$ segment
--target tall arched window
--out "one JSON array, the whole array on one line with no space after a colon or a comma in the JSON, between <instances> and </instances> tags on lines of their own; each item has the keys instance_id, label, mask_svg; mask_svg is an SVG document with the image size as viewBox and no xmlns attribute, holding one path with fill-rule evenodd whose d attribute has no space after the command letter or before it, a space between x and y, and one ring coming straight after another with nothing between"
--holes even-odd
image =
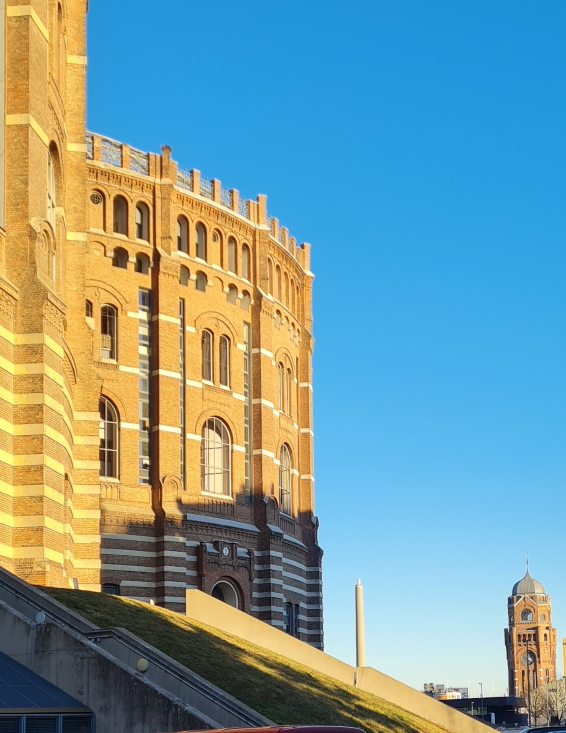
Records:
<instances>
[{"instance_id":1,"label":"tall arched window","mask_svg":"<svg viewBox=\"0 0 566 733\"><path fill-rule=\"evenodd\" d=\"M526 609L522 611L521 616L521 621L532 621L533 619L533 615L531 610L530 609Z\"/></svg>"},{"instance_id":2,"label":"tall arched window","mask_svg":"<svg viewBox=\"0 0 566 733\"><path fill-rule=\"evenodd\" d=\"M105 397L101 397L99 404L100 415L99 430L100 445L99 449L100 469L100 476L107 478L118 478L119 436L119 423L117 410L113 404Z\"/></svg>"},{"instance_id":3,"label":"tall arched window","mask_svg":"<svg viewBox=\"0 0 566 733\"><path fill-rule=\"evenodd\" d=\"M235 273L237 272L236 265L236 241L233 237L229 237L228 242L228 271Z\"/></svg>"},{"instance_id":4,"label":"tall arched window","mask_svg":"<svg viewBox=\"0 0 566 733\"><path fill-rule=\"evenodd\" d=\"M177 220L177 246L178 250L183 252L188 253L188 224L187 219L183 216L179 216Z\"/></svg>"},{"instance_id":5,"label":"tall arched window","mask_svg":"<svg viewBox=\"0 0 566 733\"><path fill-rule=\"evenodd\" d=\"M204 272L198 271L196 274L195 285L195 289L205 293L206 290L207 278Z\"/></svg>"},{"instance_id":6,"label":"tall arched window","mask_svg":"<svg viewBox=\"0 0 566 733\"><path fill-rule=\"evenodd\" d=\"M288 307L289 305L289 279L287 273L285 273L284 276L284 291L283 296L285 305Z\"/></svg>"},{"instance_id":7,"label":"tall arched window","mask_svg":"<svg viewBox=\"0 0 566 733\"><path fill-rule=\"evenodd\" d=\"M117 351L117 311L115 307L111 305L103 305L101 309L101 358L112 359L116 359Z\"/></svg>"},{"instance_id":8,"label":"tall arched window","mask_svg":"<svg viewBox=\"0 0 566 733\"><path fill-rule=\"evenodd\" d=\"M47 219L55 231L56 225L56 184L55 165L51 151L49 149L48 154L47 196Z\"/></svg>"},{"instance_id":9,"label":"tall arched window","mask_svg":"<svg viewBox=\"0 0 566 733\"><path fill-rule=\"evenodd\" d=\"M242 297L240 302L241 308L245 310L249 310L251 299L250 295L247 291L243 291L242 293Z\"/></svg>"},{"instance_id":10,"label":"tall arched window","mask_svg":"<svg viewBox=\"0 0 566 733\"><path fill-rule=\"evenodd\" d=\"M285 369L283 364L279 362L278 367L278 409L283 412L284 406L285 379Z\"/></svg>"},{"instance_id":11,"label":"tall arched window","mask_svg":"<svg viewBox=\"0 0 566 733\"><path fill-rule=\"evenodd\" d=\"M204 424L202 433L201 452L201 490L204 492L231 496L231 441L228 429L224 422L218 418L210 418Z\"/></svg>"},{"instance_id":12,"label":"tall arched window","mask_svg":"<svg viewBox=\"0 0 566 733\"><path fill-rule=\"evenodd\" d=\"M250 279L250 249L245 243L242 248L242 256L241 277L249 281Z\"/></svg>"},{"instance_id":13,"label":"tall arched window","mask_svg":"<svg viewBox=\"0 0 566 733\"><path fill-rule=\"evenodd\" d=\"M220 384L224 386L230 386L230 341L228 337L223 334L220 338L220 380Z\"/></svg>"},{"instance_id":14,"label":"tall arched window","mask_svg":"<svg viewBox=\"0 0 566 733\"><path fill-rule=\"evenodd\" d=\"M291 370L287 368L285 375L285 411L287 415L291 416Z\"/></svg>"},{"instance_id":15,"label":"tall arched window","mask_svg":"<svg viewBox=\"0 0 566 733\"><path fill-rule=\"evenodd\" d=\"M280 311L276 311L274 319L274 322L275 328L280 329L281 323L281 313Z\"/></svg>"},{"instance_id":16,"label":"tall arched window","mask_svg":"<svg viewBox=\"0 0 566 733\"><path fill-rule=\"evenodd\" d=\"M294 279L291 279L290 290L290 299L291 297L290 304L291 310L294 314L296 312L295 289L295 284Z\"/></svg>"},{"instance_id":17,"label":"tall arched window","mask_svg":"<svg viewBox=\"0 0 566 733\"><path fill-rule=\"evenodd\" d=\"M122 234L127 236L128 232L128 205L126 199L122 196L119 195L114 198L113 205L113 218L114 222L113 231L116 233Z\"/></svg>"},{"instance_id":18,"label":"tall arched window","mask_svg":"<svg viewBox=\"0 0 566 733\"><path fill-rule=\"evenodd\" d=\"M273 294L273 265L270 259L268 259L268 274L267 291L269 294Z\"/></svg>"},{"instance_id":19,"label":"tall arched window","mask_svg":"<svg viewBox=\"0 0 566 733\"><path fill-rule=\"evenodd\" d=\"M281 511L289 515L292 513L292 484L291 461L291 454L288 446L285 443L281 448L280 455L279 478L280 504Z\"/></svg>"},{"instance_id":20,"label":"tall arched window","mask_svg":"<svg viewBox=\"0 0 566 733\"><path fill-rule=\"evenodd\" d=\"M198 223L196 226L196 257L206 261L207 259L207 248L206 231L202 223Z\"/></svg>"},{"instance_id":21,"label":"tall arched window","mask_svg":"<svg viewBox=\"0 0 566 733\"><path fill-rule=\"evenodd\" d=\"M205 329L202 333L202 340L201 344L202 348L202 379L211 382L213 381L213 335L210 331Z\"/></svg>"},{"instance_id":22,"label":"tall arched window","mask_svg":"<svg viewBox=\"0 0 566 733\"><path fill-rule=\"evenodd\" d=\"M280 300L281 298L281 269L277 264L275 271L275 278L274 297Z\"/></svg>"},{"instance_id":23,"label":"tall arched window","mask_svg":"<svg viewBox=\"0 0 566 733\"><path fill-rule=\"evenodd\" d=\"M146 241L149 241L149 209L145 203L140 202L136 206L136 238Z\"/></svg>"}]
</instances>

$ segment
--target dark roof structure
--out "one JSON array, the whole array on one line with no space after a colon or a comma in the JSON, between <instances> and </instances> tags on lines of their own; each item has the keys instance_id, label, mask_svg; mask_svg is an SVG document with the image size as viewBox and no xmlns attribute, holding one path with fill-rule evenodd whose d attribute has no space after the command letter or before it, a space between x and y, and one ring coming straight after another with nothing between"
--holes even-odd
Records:
<instances>
[{"instance_id":1,"label":"dark roof structure","mask_svg":"<svg viewBox=\"0 0 566 733\"><path fill-rule=\"evenodd\" d=\"M4 654L0 652L0 714L12 711L25 711L76 712L90 712L85 706L52 684Z\"/></svg>"}]
</instances>

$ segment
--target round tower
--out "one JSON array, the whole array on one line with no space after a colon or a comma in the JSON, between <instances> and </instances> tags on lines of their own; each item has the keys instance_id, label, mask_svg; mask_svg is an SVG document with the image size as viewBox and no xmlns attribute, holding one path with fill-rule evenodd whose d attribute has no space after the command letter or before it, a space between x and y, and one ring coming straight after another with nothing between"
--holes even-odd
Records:
<instances>
[{"instance_id":1,"label":"round tower","mask_svg":"<svg viewBox=\"0 0 566 733\"><path fill-rule=\"evenodd\" d=\"M531 576L527 567L527 571L524 577L513 586L512 593L508 600L508 620L509 626L505 631L505 635L509 680L509 695L526 696L531 691L556 679L556 629L552 627L551 610L551 600L542 584Z\"/></svg>"}]
</instances>

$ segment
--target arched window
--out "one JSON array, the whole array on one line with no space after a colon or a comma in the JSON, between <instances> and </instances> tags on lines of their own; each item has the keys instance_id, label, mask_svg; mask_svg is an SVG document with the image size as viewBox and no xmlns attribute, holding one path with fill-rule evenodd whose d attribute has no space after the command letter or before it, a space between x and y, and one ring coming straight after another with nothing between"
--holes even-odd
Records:
<instances>
[{"instance_id":1,"label":"arched window","mask_svg":"<svg viewBox=\"0 0 566 733\"><path fill-rule=\"evenodd\" d=\"M546 622L546 616L545 614L541 614L540 617L541 622Z\"/></svg>"},{"instance_id":2,"label":"arched window","mask_svg":"<svg viewBox=\"0 0 566 733\"><path fill-rule=\"evenodd\" d=\"M289 279L287 273L285 273L284 276L284 292L283 296L285 305L288 307L289 305Z\"/></svg>"},{"instance_id":3,"label":"arched window","mask_svg":"<svg viewBox=\"0 0 566 733\"><path fill-rule=\"evenodd\" d=\"M230 341L227 336L223 335L220 338L220 384L224 386L229 386L230 382Z\"/></svg>"},{"instance_id":4,"label":"arched window","mask_svg":"<svg viewBox=\"0 0 566 733\"><path fill-rule=\"evenodd\" d=\"M250 281L250 249L245 243L242 248L242 264L241 275L243 279Z\"/></svg>"},{"instance_id":5,"label":"arched window","mask_svg":"<svg viewBox=\"0 0 566 733\"><path fill-rule=\"evenodd\" d=\"M228 429L224 422L218 418L209 418L203 426L201 448L201 490L205 492L230 496L231 492L231 441Z\"/></svg>"},{"instance_id":6,"label":"arched window","mask_svg":"<svg viewBox=\"0 0 566 733\"><path fill-rule=\"evenodd\" d=\"M278 409L283 412L284 406L284 400L285 378L285 369L283 364L279 362L278 367Z\"/></svg>"},{"instance_id":7,"label":"arched window","mask_svg":"<svg viewBox=\"0 0 566 733\"><path fill-rule=\"evenodd\" d=\"M107 478L118 478L119 435L119 427L118 414L114 405L105 397L101 397L99 404L100 415L99 430L100 445L99 449L100 469L100 476Z\"/></svg>"},{"instance_id":8,"label":"arched window","mask_svg":"<svg viewBox=\"0 0 566 733\"><path fill-rule=\"evenodd\" d=\"M207 250L206 231L204 226L199 222L196 226L196 257L206 261L207 259Z\"/></svg>"},{"instance_id":9,"label":"arched window","mask_svg":"<svg viewBox=\"0 0 566 733\"><path fill-rule=\"evenodd\" d=\"M188 253L188 224L187 219L183 216L179 216L177 220L177 246L178 250L183 252Z\"/></svg>"},{"instance_id":10,"label":"arched window","mask_svg":"<svg viewBox=\"0 0 566 733\"><path fill-rule=\"evenodd\" d=\"M112 263L114 267L118 267L123 269L127 269L127 266L129 257L128 253L125 249L121 247L114 248Z\"/></svg>"},{"instance_id":11,"label":"arched window","mask_svg":"<svg viewBox=\"0 0 566 733\"><path fill-rule=\"evenodd\" d=\"M229 237L228 242L228 271L235 273L237 272L236 265L236 241L233 237Z\"/></svg>"},{"instance_id":12,"label":"arched window","mask_svg":"<svg viewBox=\"0 0 566 733\"><path fill-rule=\"evenodd\" d=\"M145 203L139 202L136 207L136 238L142 240L149 241L149 209Z\"/></svg>"},{"instance_id":13,"label":"arched window","mask_svg":"<svg viewBox=\"0 0 566 733\"><path fill-rule=\"evenodd\" d=\"M204 272L198 271L196 274L195 289L205 293L206 290L207 278Z\"/></svg>"},{"instance_id":14,"label":"arched window","mask_svg":"<svg viewBox=\"0 0 566 733\"><path fill-rule=\"evenodd\" d=\"M47 219L55 231L56 225L56 184L55 165L51 151L49 149L48 154L47 189Z\"/></svg>"},{"instance_id":15,"label":"arched window","mask_svg":"<svg viewBox=\"0 0 566 733\"><path fill-rule=\"evenodd\" d=\"M547 642L548 640L548 635L546 632L544 635L544 641Z\"/></svg>"},{"instance_id":16,"label":"arched window","mask_svg":"<svg viewBox=\"0 0 566 733\"><path fill-rule=\"evenodd\" d=\"M235 285L229 285L228 289L227 298L227 302L231 304L235 304L237 303L237 299L238 291Z\"/></svg>"},{"instance_id":17,"label":"arched window","mask_svg":"<svg viewBox=\"0 0 566 733\"><path fill-rule=\"evenodd\" d=\"M110 359L116 359L117 349L117 311L115 307L111 305L103 305L101 309L101 358Z\"/></svg>"},{"instance_id":18,"label":"arched window","mask_svg":"<svg viewBox=\"0 0 566 733\"><path fill-rule=\"evenodd\" d=\"M533 619L533 615L531 610L529 609L524 609L521 614L521 621L532 621Z\"/></svg>"},{"instance_id":19,"label":"arched window","mask_svg":"<svg viewBox=\"0 0 566 733\"><path fill-rule=\"evenodd\" d=\"M274 324L277 329L280 329L281 323L281 313L280 311L276 311L274 320Z\"/></svg>"},{"instance_id":20,"label":"arched window","mask_svg":"<svg viewBox=\"0 0 566 733\"><path fill-rule=\"evenodd\" d=\"M285 444L281 447L280 454L279 479L280 505L281 511L289 515L292 513L292 485L291 462L291 454L288 446Z\"/></svg>"},{"instance_id":21,"label":"arched window","mask_svg":"<svg viewBox=\"0 0 566 733\"><path fill-rule=\"evenodd\" d=\"M211 382L213 381L213 335L210 331L205 329L202 333L202 379Z\"/></svg>"},{"instance_id":22,"label":"arched window","mask_svg":"<svg viewBox=\"0 0 566 733\"><path fill-rule=\"evenodd\" d=\"M93 317L93 306L92 301L86 299L85 304L85 315L88 319Z\"/></svg>"},{"instance_id":23,"label":"arched window","mask_svg":"<svg viewBox=\"0 0 566 733\"><path fill-rule=\"evenodd\" d=\"M291 370L287 368L285 375L285 411L287 415L291 416Z\"/></svg>"},{"instance_id":24,"label":"arched window","mask_svg":"<svg viewBox=\"0 0 566 733\"><path fill-rule=\"evenodd\" d=\"M113 207L113 216L114 222L113 231L116 233L122 234L127 236L128 232L128 205L126 199L122 196L119 195L114 198Z\"/></svg>"},{"instance_id":25,"label":"arched window","mask_svg":"<svg viewBox=\"0 0 566 733\"><path fill-rule=\"evenodd\" d=\"M294 314L295 312L296 307L295 296L295 286L294 279L291 279L290 290L290 295L291 299L290 304L291 310Z\"/></svg>"},{"instance_id":26,"label":"arched window","mask_svg":"<svg viewBox=\"0 0 566 733\"><path fill-rule=\"evenodd\" d=\"M243 291L242 293L242 297L240 302L241 308L245 310L249 310L250 302L250 295L247 291Z\"/></svg>"},{"instance_id":27,"label":"arched window","mask_svg":"<svg viewBox=\"0 0 566 733\"><path fill-rule=\"evenodd\" d=\"M226 581L220 581L214 585L211 594L212 597L229 605L236 608L239 608L239 600L237 591L232 584Z\"/></svg>"},{"instance_id":28,"label":"arched window","mask_svg":"<svg viewBox=\"0 0 566 733\"><path fill-rule=\"evenodd\" d=\"M269 294L273 294L273 266L272 262L269 258L268 261L268 274L267 291Z\"/></svg>"},{"instance_id":29,"label":"arched window","mask_svg":"<svg viewBox=\"0 0 566 733\"><path fill-rule=\"evenodd\" d=\"M145 274L149 274L149 269L150 261L148 256L144 253L138 253L136 257L135 271L139 273Z\"/></svg>"},{"instance_id":30,"label":"arched window","mask_svg":"<svg viewBox=\"0 0 566 733\"><path fill-rule=\"evenodd\" d=\"M274 298L281 300L281 269L277 264L275 271L275 279Z\"/></svg>"},{"instance_id":31,"label":"arched window","mask_svg":"<svg viewBox=\"0 0 566 733\"><path fill-rule=\"evenodd\" d=\"M180 271L179 281L181 285L186 286L188 286L190 276L190 272L188 268L184 266L181 266Z\"/></svg>"}]
</instances>

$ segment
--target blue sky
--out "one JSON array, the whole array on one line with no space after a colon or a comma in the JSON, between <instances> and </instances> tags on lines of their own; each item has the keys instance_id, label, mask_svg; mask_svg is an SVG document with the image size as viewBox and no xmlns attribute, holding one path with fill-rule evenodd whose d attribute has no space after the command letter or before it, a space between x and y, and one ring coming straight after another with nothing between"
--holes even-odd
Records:
<instances>
[{"instance_id":1,"label":"blue sky","mask_svg":"<svg viewBox=\"0 0 566 733\"><path fill-rule=\"evenodd\" d=\"M532 572L552 594L559 639L566 634L566 590L563 546L566 472L565 286L566 45L566 4L559 1L430 0L269 2L157 3L146 0L91 0L89 14L89 128L149 151L168 142L182 167L194 167L251 197L266 192L269 211L301 241L311 242L315 283L315 425L317 506L324 557L326 651L351 663L354 658L353 609L354 582L361 576L366 590L367 663L417 688L432 680L503 695L507 684L503 637L507 594L524 572L525 551L529 550Z\"/></svg>"}]
</instances>

